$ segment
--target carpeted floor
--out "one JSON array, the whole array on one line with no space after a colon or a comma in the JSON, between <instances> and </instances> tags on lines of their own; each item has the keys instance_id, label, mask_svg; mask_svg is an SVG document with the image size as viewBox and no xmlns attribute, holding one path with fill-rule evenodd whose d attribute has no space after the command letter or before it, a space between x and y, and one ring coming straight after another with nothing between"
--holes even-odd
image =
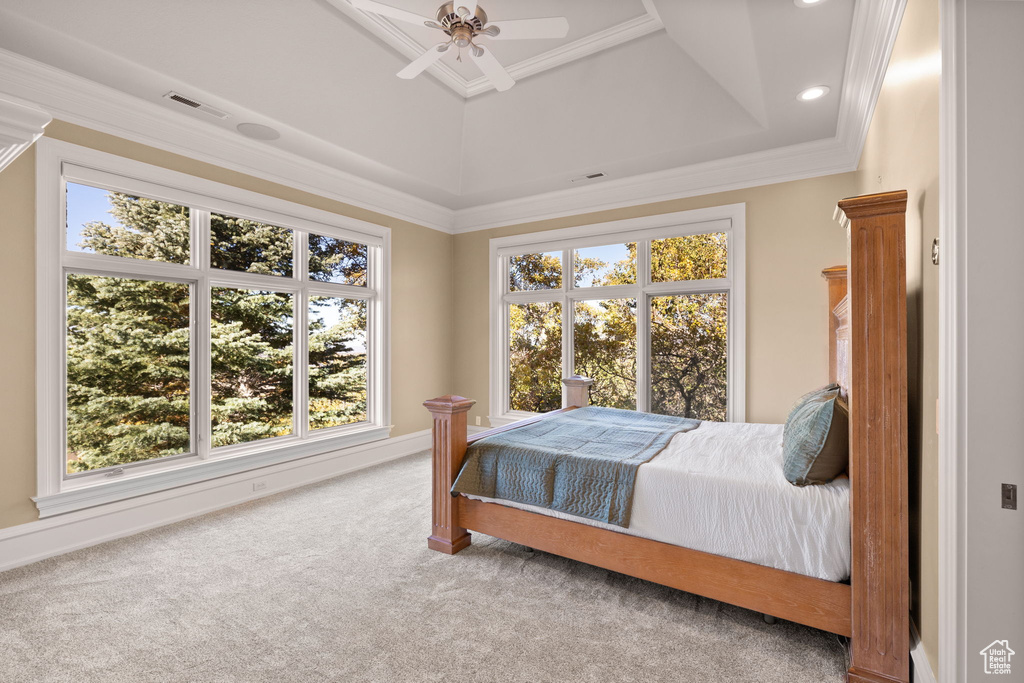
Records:
<instances>
[{"instance_id":1,"label":"carpeted floor","mask_svg":"<svg viewBox=\"0 0 1024 683\"><path fill-rule=\"evenodd\" d=\"M735 681L842 682L846 653L834 635L784 622L768 626L758 614L475 534L473 546L453 558L426 550L429 527L429 457L421 454L336 479L0 574L0 682L272 681L491 681L700 682Z\"/></svg>"}]
</instances>

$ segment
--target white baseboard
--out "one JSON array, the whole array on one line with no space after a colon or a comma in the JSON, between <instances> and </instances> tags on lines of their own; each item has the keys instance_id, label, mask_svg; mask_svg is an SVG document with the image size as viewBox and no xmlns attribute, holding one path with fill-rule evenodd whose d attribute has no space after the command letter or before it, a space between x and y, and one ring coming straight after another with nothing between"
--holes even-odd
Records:
<instances>
[{"instance_id":1,"label":"white baseboard","mask_svg":"<svg viewBox=\"0 0 1024 683\"><path fill-rule=\"evenodd\" d=\"M44 559L288 490L429 449L431 444L431 430L424 431L322 454L96 507L52 517L0 530L0 572ZM266 483L266 487L254 493L254 481Z\"/></svg>"},{"instance_id":2,"label":"white baseboard","mask_svg":"<svg viewBox=\"0 0 1024 683\"><path fill-rule=\"evenodd\" d=\"M911 619L911 634L913 647L911 651L912 669L912 683L937 683L937 679L932 669L926 653L921 642L919 633L915 623Z\"/></svg>"}]
</instances>

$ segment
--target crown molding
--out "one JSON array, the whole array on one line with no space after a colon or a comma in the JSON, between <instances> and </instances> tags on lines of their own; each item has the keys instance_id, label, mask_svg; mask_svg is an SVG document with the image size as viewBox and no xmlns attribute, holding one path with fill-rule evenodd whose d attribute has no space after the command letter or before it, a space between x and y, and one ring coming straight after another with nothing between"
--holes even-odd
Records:
<instances>
[{"instance_id":1,"label":"crown molding","mask_svg":"<svg viewBox=\"0 0 1024 683\"><path fill-rule=\"evenodd\" d=\"M851 166L846 149L834 138L815 141L666 170L596 183L584 188L575 188L463 209L455 212L454 234L458 234L491 228L672 200L844 172L855 169L856 162Z\"/></svg>"},{"instance_id":2,"label":"crown molding","mask_svg":"<svg viewBox=\"0 0 1024 683\"><path fill-rule=\"evenodd\" d=\"M232 132L166 109L159 105L5 50L0 50L0 91L34 104L54 118L320 196L444 232L451 232L454 211L440 205L280 149L244 138Z\"/></svg>"},{"instance_id":3,"label":"crown molding","mask_svg":"<svg viewBox=\"0 0 1024 683\"><path fill-rule=\"evenodd\" d=\"M45 128L53 118L48 113L27 104L0 96L0 172L33 144L43 133Z\"/></svg>"},{"instance_id":4,"label":"crown molding","mask_svg":"<svg viewBox=\"0 0 1024 683\"><path fill-rule=\"evenodd\" d=\"M652 13L648 2L643 2L647 13L519 62L505 66L507 72L517 80L572 62L665 28L656 13ZM418 57L430 46L424 46L411 38L394 22L382 16L357 9L347 0L327 0L327 2L410 60ZM461 97L468 98L493 90L494 86L483 76L468 80L444 62L437 62L426 70Z\"/></svg>"},{"instance_id":5,"label":"crown molding","mask_svg":"<svg viewBox=\"0 0 1024 683\"><path fill-rule=\"evenodd\" d=\"M837 126L837 137L858 164L864 146L877 100L901 23L907 0L862 0L855 4L841 98L841 104Z\"/></svg>"},{"instance_id":6,"label":"crown molding","mask_svg":"<svg viewBox=\"0 0 1024 683\"><path fill-rule=\"evenodd\" d=\"M875 107L906 4L906 0L860 0L855 7L835 137L656 172L600 182L591 185L456 210L454 228L456 234L491 228L683 198L857 170Z\"/></svg>"}]
</instances>

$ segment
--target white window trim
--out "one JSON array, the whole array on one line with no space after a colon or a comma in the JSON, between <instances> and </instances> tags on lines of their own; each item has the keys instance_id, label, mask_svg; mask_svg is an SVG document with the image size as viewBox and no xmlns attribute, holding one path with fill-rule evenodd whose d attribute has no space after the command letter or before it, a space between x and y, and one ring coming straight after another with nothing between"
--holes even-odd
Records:
<instances>
[{"instance_id":1,"label":"white window trim","mask_svg":"<svg viewBox=\"0 0 1024 683\"><path fill-rule=\"evenodd\" d=\"M649 396L648 341L639 320L647 309L649 296L667 292L693 292L729 290L727 358L727 417L732 422L745 421L746 355L745 326L745 202L729 205L490 239L490 324L490 424L497 427L527 417L532 413L510 410L508 395L507 317L504 313L506 304L520 298L534 301L545 298L543 292L505 293L508 257L516 254L559 251L588 247L712 232L726 232L728 241L727 278L686 283L649 283L650 268L649 254L638 252L638 285L618 287L575 288L563 266L563 287L550 293L551 300L609 298L619 294L639 295L637 354L638 380L638 410L646 409ZM571 327L563 332L563 373L572 366Z\"/></svg>"},{"instance_id":2,"label":"white window trim","mask_svg":"<svg viewBox=\"0 0 1024 683\"><path fill-rule=\"evenodd\" d=\"M381 226L45 137L36 144L37 446L37 496L33 498L42 518L388 438L390 431L390 229ZM209 392L195 390L208 375L209 351L202 332L209 311L198 305L192 313L193 417L192 431L198 447L194 453L152 461L143 466L127 468L115 478L80 476L66 478L64 382L65 366L64 321L65 312L63 274L66 268L130 277L147 277L190 282L196 287L209 287L211 282L297 293L302 285L311 293L369 300L367 346L373 359L368 368L368 422L310 432L295 410L293 435L211 450L200 416L209 414ZM192 207L194 214L216 212L294 229L298 247L304 246L307 231L370 245L370 281L366 288L334 284L300 283L300 279L225 271L222 278L203 267L208 264L207 234L193 241L190 266L81 254L66 250L64 178ZM300 359L306 344L306 313L296 298L294 319L295 351ZM306 400L306 363L299 362L293 379L295 404ZM294 270L298 274L306 256L305 248L298 248Z\"/></svg>"}]
</instances>

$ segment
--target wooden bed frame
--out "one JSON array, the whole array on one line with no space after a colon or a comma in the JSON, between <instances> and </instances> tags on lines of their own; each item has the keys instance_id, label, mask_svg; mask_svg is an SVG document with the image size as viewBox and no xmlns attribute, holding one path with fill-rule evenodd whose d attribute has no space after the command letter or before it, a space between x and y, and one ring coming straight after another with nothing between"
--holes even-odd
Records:
<instances>
[{"instance_id":1,"label":"wooden bed frame","mask_svg":"<svg viewBox=\"0 0 1024 683\"><path fill-rule=\"evenodd\" d=\"M850 198L839 202L835 217L848 229L849 271L843 265L822 271L828 282L830 379L841 384L850 402L852 567L850 584L837 583L637 537L449 493L470 442L588 404L590 379L567 378L567 408L467 437L467 412L475 402L459 396L445 396L423 403L433 415L433 532L428 541L429 548L452 555L471 544L470 530L763 613L850 637L851 661L847 680L866 683L909 682L910 662L907 479L907 337L905 263L905 191Z\"/></svg>"}]
</instances>

